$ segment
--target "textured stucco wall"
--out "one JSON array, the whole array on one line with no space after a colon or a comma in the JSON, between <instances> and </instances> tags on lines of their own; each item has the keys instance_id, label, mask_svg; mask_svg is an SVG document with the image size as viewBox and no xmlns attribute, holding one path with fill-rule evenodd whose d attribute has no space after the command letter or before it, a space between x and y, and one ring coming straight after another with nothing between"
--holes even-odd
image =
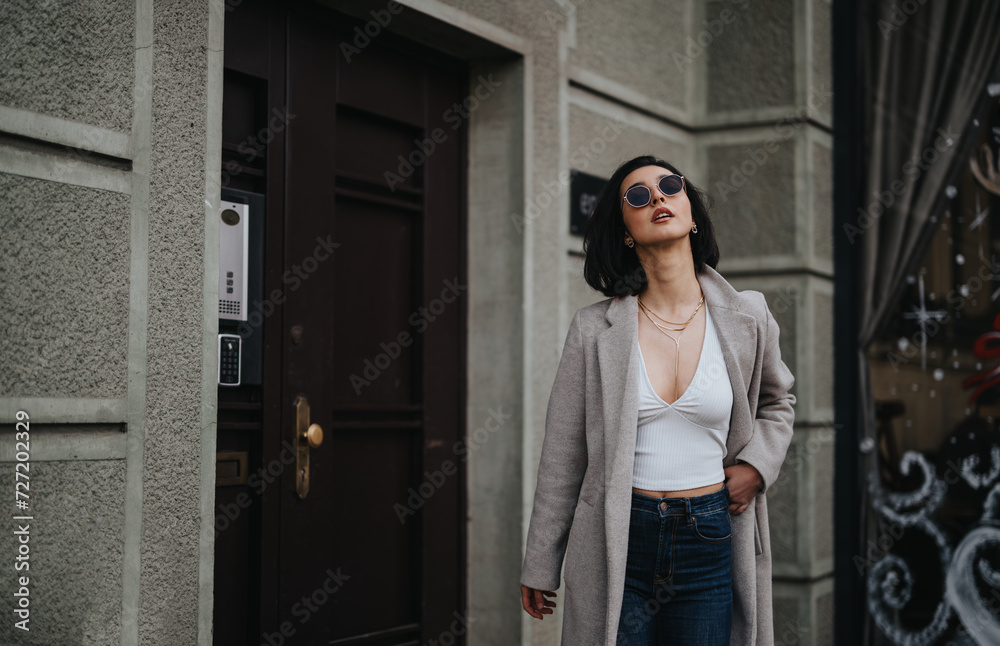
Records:
<instances>
[{"instance_id":1,"label":"textured stucco wall","mask_svg":"<svg viewBox=\"0 0 1000 646\"><path fill-rule=\"evenodd\" d=\"M582 163L571 164L572 168L602 177L608 177L623 162L640 154L652 154L674 162L680 167L693 165L690 135L679 129L670 127L651 119L638 117L607 101L594 101L591 108L573 104L569 105L569 148ZM568 227L568 214L562 214L563 224ZM618 117L622 117L622 123L616 123Z\"/></svg>"},{"instance_id":2,"label":"textured stucco wall","mask_svg":"<svg viewBox=\"0 0 1000 646\"><path fill-rule=\"evenodd\" d=\"M709 21L720 20L725 10L731 11L732 21L705 49L706 73L703 81L706 85L706 109L711 113L788 105L794 101L796 77L794 17L797 5L803 0L770 0L763 2L716 0L704 4L704 19ZM696 33L707 29L703 24Z\"/></svg>"},{"instance_id":3,"label":"textured stucco wall","mask_svg":"<svg viewBox=\"0 0 1000 646\"><path fill-rule=\"evenodd\" d=\"M2 643L89 644L209 644L211 640L212 503L214 496L215 355L217 262L215 218L206 217L221 150L221 2L49 2L0 3L0 165L0 294L6 305L0 313L0 397L4 424L11 423L14 409L25 408L32 416L31 510L32 520L32 621L30 634L12 637L10 621L0 629ZM0 461L0 480L13 483L13 463ZM4 554L14 548L9 532L2 541ZM14 578L2 577L0 586L6 592Z\"/></svg>"},{"instance_id":4,"label":"textured stucco wall","mask_svg":"<svg viewBox=\"0 0 1000 646\"><path fill-rule=\"evenodd\" d=\"M18 537L13 534L15 521L7 519L0 535L0 552L4 560L4 575L0 577L0 596L7 601L4 621L0 622L0 644L72 645L79 644L119 645L121 636L121 601L125 483L125 462L119 461L35 462L30 465L30 512L34 519L21 524L28 524L30 552L27 569L14 573L13 565L18 549ZM30 620L28 633L15 628L12 611L17 576L29 576ZM12 489L15 479L13 462L0 463L0 482ZM0 433L0 442L13 442L12 435Z\"/></svg>"},{"instance_id":5,"label":"textured stucco wall","mask_svg":"<svg viewBox=\"0 0 1000 646\"><path fill-rule=\"evenodd\" d=\"M832 206L833 194L833 154L830 146L814 143L812 147L813 162L813 200L810 206L813 216L813 231L814 255L819 260L832 263L833 255L833 238L832 234L833 220Z\"/></svg>"},{"instance_id":6,"label":"textured stucco wall","mask_svg":"<svg viewBox=\"0 0 1000 646\"><path fill-rule=\"evenodd\" d=\"M209 7L204 3L153 3L154 40L151 145L149 176L148 320L145 442L142 455L142 519L159 519L156 523L143 522L141 533L141 579L138 607L140 644L193 644L198 641L199 545L201 499L203 372L205 368L205 322L203 306L206 270L205 245L206 160L208 123Z\"/></svg>"},{"instance_id":7,"label":"textured stucco wall","mask_svg":"<svg viewBox=\"0 0 1000 646\"><path fill-rule=\"evenodd\" d=\"M4 303L3 332L0 336L0 356L6 360L0 375L0 396L125 397L126 386L129 274L129 199L126 195L43 180L0 174L0 302Z\"/></svg>"},{"instance_id":8,"label":"textured stucco wall","mask_svg":"<svg viewBox=\"0 0 1000 646\"><path fill-rule=\"evenodd\" d=\"M773 132L765 131L758 141L726 145L713 145L706 148L708 186L716 204L713 213L722 261L746 256L757 258L773 255L794 254L797 222L795 207L795 171L794 145L771 146L775 151L770 153L765 147L767 140L775 137Z\"/></svg>"},{"instance_id":9,"label":"textured stucco wall","mask_svg":"<svg viewBox=\"0 0 1000 646\"><path fill-rule=\"evenodd\" d=\"M833 82L832 55L832 0L813 0L811 7L811 33L812 45L809 49L809 54L812 62L811 75L811 84L816 87L832 89ZM817 105L817 116L821 122L828 126L832 125L833 100ZM817 178L826 177L825 173L817 170ZM832 169L828 176L832 179Z\"/></svg>"},{"instance_id":10,"label":"textured stucco wall","mask_svg":"<svg viewBox=\"0 0 1000 646\"><path fill-rule=\"evenodd\" d=\"M776 288L759 284L756 288L763 293L773 316L780 327L779 340L779 347L782 359L795 376L799 374L799 358L797 350L799 346L799 338L802 332L798 328L798 312L792 305L797 300L801 300L801 287L784 285ZM809 384L804 384L798 378L792 388L791 392L796 395L805 388L809 388ZM745 280L736 281L737 289L746 289L749 281Z\"/></svg>"},{"instance_id":11,"label":"textured stucco wall","mask_svg":"<svg viewBox=\"0 0 1000 646\"><path fill-rule=\"evenodd\" d=\"M698 74L685 53L688 24L687 20L691 3L685 0L621 0L613 2L591 1L576 2L576 45L569 56L572 64L611 80L635 92L679 111L686 111L688 107L687 90Z\"/></svg>"},{"instance_id":12,"label":"textured stucco wall","mask_svg":"<svg viewBox=\"0 0 1000 646\"><path fill-rule=\"evenodd\" d=\"M135 1L125 0L84 0L69 2L54 0L5 0L0 6L0 42L3 54L0 70L0 105L14 107L115 130L131 131L133 106Z\"/></svg>"},{"instance_id":13,"label":"textured stucco wall","mask_svg":"<svg viewBox=\"0 0 1000 646\"><path fill-rule=\"evenodd\" d=\"M522 477L523 425L522 392L523 357L518 350L524 343L522 320L524 256L519 234L509 216L522 210L524 191L523 177L511 168L510 160L524 158L524 65L518 62L479 65L471 71L470 78L492 74L501 84L498 93L471 115L469 144L468 347L468 392L466 422L469 435L483 426L497 407L512 416L480 449L470 455L468 466L468 615L478 619L479 632L501 643L518 643L520 632L516 606L494 595L495 591L518 589L520 570L510 565L521 561L520 521L523 506L518 485Z\"/></svg>"}]
</instances>

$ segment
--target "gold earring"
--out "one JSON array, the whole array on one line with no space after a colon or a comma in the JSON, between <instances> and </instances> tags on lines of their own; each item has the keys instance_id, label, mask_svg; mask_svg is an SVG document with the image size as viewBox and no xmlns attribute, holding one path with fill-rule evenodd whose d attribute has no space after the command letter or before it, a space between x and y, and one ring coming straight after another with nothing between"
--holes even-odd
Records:
<instances>
[{"instance_id":1,"label":"gold earring","mask_svg":"<svg viewBox=\"0 0 1000 646\"><path fill-rule=\"evenodd\" d=\"M634 242L633 240L629 235L625 240L626 245L630 248L634 248Z\"/></svg>"}]
</instances>

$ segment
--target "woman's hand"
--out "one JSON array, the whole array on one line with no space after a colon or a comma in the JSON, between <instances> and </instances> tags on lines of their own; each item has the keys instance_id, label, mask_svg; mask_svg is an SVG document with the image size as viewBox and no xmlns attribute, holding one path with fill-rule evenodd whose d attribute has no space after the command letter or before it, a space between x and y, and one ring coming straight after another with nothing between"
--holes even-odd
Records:
<instances>
[{"instance_id":1,"label":"woman's hand","mask_svg":"<svg viewBox=\"0 0 1000 646\"><path fill-rule=\"evenodd\" d=\"M556 592L537 590L521 585L521 589L522 605L525 611L531 616L538 619L543 619L543 614L552 614L553 609L556 605L555 601L544 599L543 595L546 597L556 597Z\"/></svg>"},{"instance_id":2,"label":"woman's hand","mask_svg":"<svg viewBox=\"0 0 1000 646\"><path fill-rule=\"evenodd\" d=\"M759 492L763 484L763 479L757 469L747 463L740 463L723 469L728 490L730 503L729 508L730 513L739 514L744 512Z\"/></svg>"}]
</instances>

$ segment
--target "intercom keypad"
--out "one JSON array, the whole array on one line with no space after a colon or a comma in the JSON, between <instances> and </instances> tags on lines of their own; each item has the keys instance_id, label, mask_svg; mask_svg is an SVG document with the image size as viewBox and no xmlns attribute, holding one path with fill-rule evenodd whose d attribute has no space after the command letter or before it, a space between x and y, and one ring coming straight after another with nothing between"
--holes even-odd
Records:
<instances>
[{"instance_id":1,"label":"intercom keypad","mask_svg":"<svg viewBox=\"0 0 1000 646\"><path fill-rule=\"evenodd\" d=\"M219 384L226 386L236 386L240 384L240 346L241 338L237 335L219 334Z\"/></svg>"}]
</instances>

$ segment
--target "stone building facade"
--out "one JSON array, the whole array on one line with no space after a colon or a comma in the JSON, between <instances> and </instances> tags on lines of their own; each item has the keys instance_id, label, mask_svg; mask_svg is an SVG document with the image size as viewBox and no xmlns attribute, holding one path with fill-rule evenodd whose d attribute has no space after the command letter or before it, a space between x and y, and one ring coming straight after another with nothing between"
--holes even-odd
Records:
<instances>
[{"instance_id":1,"label":"stone building facade","mask_svg":"<svg viewBox=\"0 0 1000 646\"><path fill-rule=\"evenodd\" d=\"M481 75L496 79L499 87L467 119L466 429L477 428L498 404L513 412L512 420L467 462L466 593L470 644L558 644L558 621L531 621L516 602L521 556L542 439L547 399L570 318L577 308L601 299L582 280L581 237L569 231L571 169L605 177L624 159L647 152L671 160L712 196L722 259L718 269L739 289L763 290L781 329L782 356L796 376L796 432L780 482L770 489L776 638L785 644L832 644L833 553L832 152L831 5L827 0L511 1L406 0L386 31L467 60L470 88ZM3 306L0 346L1 480L13 487L16 460L13 439L16 411L28 411L31 423L31 633L22 635L7 621L0 628L4 643L184 644L212 643L216 455L219 203L225 22L242 10L240 0L69 3L13 1L0 5L0 290ZM361 20L386 4L330 1L325 5ZM14 555L17 537L5 531L0 554ZM8 574L0 586L10 596L16 583Z\"/></svg>"}]
</instances>

